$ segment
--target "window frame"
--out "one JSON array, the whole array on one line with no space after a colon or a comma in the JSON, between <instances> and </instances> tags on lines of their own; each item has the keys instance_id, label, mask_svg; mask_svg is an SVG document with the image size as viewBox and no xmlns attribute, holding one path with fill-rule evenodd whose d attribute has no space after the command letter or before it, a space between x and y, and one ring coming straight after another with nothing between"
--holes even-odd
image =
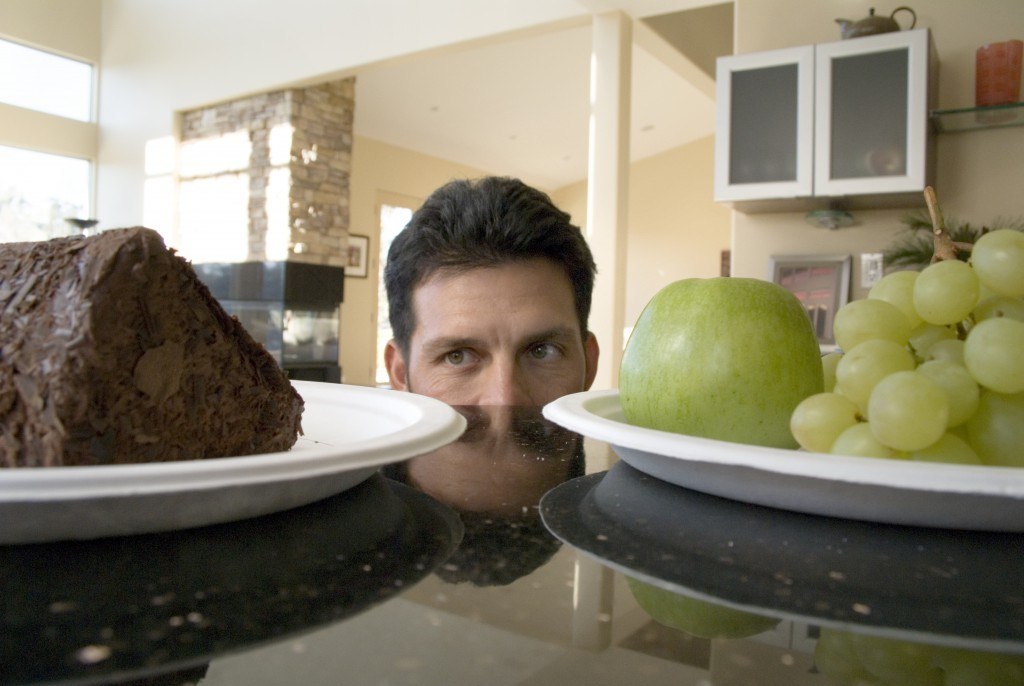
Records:
<instances>
[{"instance_id":1,"label":"window frame","mask_svg":"<svg viewBox=\"0 0 1024 686\"><path fill-rule=\"evenodd\" d=\"M98 116L97 98L98 92L98 65L92 60L55 49L36 45L0 34L0 42L5 43L61 59L79 63L89 68L87 118L83 120L73 117L69 117L29 107L25 107L4 101L0 101L0 103L14 107L51 116L78 121L89 124L96 124Z\"/></svg>"},{"instance_id":2,"label":"window frame","mask_svg":"<svg viewBox=\"0 0 1024 686\"><path fill-rule=\"evenodd\" d=\"M81 55L73 54L48 46L31 43L0 32L0 40L90 65L91 70L89 122L22 107L5 102L0 102L0 145L36 152L84 160L89 163L88 194L88 214L97 216L97 193L99 134L98 116L100 85L99 66L97 61Z\"/></svg>"}]
</instances>

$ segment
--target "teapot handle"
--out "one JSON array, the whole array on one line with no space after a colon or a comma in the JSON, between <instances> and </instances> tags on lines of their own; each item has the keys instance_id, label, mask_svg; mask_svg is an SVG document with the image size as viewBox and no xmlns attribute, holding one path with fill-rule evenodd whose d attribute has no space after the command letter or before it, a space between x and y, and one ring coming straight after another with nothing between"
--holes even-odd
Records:
<instances>
[{"instance_id":1,"label":"teapot handle","mask_svg":"<svg viewBox=\"0 0 1024 686\"><path fill-rule=\"evenodd\" d=\"M900 6L893 11L890 18L894 21L896 14L902 11L908 11L911 15L911 21L910 26L902 30L908 30L913 29L916 24L916 12L912 8L905 6Z\"/></svg>"}]
</instances>

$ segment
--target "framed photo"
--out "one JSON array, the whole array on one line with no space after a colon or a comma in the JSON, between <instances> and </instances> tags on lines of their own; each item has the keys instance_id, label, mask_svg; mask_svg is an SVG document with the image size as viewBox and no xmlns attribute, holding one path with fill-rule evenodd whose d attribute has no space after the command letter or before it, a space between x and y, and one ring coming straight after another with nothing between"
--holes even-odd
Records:
<instances>
[{"instance_id":1,"label":"framed photo","mask_svg":"<svg viewBox=\"0 0 1024 686\"><path fill-rule=\"evenodd\" d=\"M368 273L368 265L369 237L365 235L349 234L345 263L344 268L346 277L366 278Z\"/></svg>"},{"instance_id":2,"label":"framed photo","mask_svg":"<svg viewBox=\"0 0 1024 686\"><path fill-rule=\"evenodd\" d=\"M849 301L852 255L788 255L771 257L771 280L794 293L804 306L823 351L835 348L832 325L836 311Z\"/></svg>"}]
</instances>

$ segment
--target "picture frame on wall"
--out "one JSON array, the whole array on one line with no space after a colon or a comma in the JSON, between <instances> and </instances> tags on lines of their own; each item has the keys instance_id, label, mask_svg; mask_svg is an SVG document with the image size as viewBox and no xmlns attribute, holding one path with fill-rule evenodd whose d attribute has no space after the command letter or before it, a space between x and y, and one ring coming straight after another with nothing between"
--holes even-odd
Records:
<instances>
[{"instance_id":1,"label":"picture frame on wall","mask_svg":"<svg viewBox=\"0 0 1024 686\"><path fill-rule=\"evenodd\" d=\"M344 268L346 277L366 278L368 274L368 265L369 237L365 235L349 234Z\"/></svg>"},{"instance_id":2,"label":"picture frame on wall","mask_svg":"<svg viewBox=\"0 0 1024 686\"><path fill-rule=\"evenodd\" d=\"M837 349L832 331L835 312L849 301L852 256L848 254L829 255L779 255L770 257L770 276L772 281L791 291L804 306L823 352Z\"/></svg>"}]
</instances>

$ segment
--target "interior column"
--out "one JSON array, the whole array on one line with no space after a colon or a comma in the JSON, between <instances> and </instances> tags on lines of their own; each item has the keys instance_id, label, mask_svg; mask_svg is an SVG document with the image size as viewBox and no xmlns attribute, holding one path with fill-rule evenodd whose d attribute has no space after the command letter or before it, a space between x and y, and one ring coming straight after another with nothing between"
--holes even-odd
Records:
<instances>
[{"instance_id":1,"label":"interior column","mask_svg":"<svg viewBox=\"0 0 1024 686\"><path fill-rule=\"evenodd\" d=\"M587 219L586 233L598 268L590 326L600 345L601 359L593 389L617 388L619 364L622 356L626 287L626 247L628 198L632 28L631 18L621 12L594 14L592 32Z\"/></svg>"}]
</instances>

